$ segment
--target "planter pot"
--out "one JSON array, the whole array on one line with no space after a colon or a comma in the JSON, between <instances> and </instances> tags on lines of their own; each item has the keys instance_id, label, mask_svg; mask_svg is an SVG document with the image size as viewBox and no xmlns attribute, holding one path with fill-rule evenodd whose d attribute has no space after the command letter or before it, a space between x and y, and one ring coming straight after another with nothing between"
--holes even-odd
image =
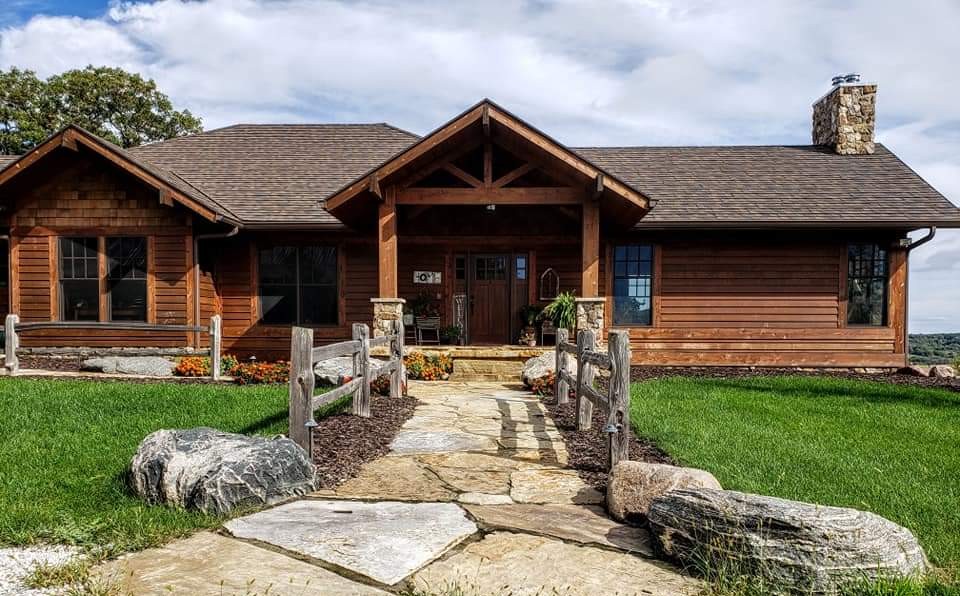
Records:
<instances>
[{"instance_id":1,"label":"planter pot","mask_svg":"<svg viewBox=\"0 0 960 596\"><path fill-rule=\"evenodd\" d=\"M404 326L412 327L414 324L414 315L412 314L404 314L402 319L403 321Z\"/></svg>"}]
</instances>

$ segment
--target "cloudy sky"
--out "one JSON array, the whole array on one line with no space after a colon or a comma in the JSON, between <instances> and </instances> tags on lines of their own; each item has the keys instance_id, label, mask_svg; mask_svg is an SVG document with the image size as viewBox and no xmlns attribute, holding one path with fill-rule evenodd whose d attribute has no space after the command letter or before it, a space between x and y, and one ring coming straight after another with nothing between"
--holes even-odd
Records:
<instances>
[{"instance_id":1,"label":"cloudy sky","mask_svg":"<svg viewBox=\"0 0 960 596\"><path fill-rule=\"evenodd\" d=\"M568 144L798 144L809 143L810 104L828 88L831 75L853 71L878 84L878 137L952 201L960 205L960 34L960 3L955 0L756 1L636 0L592 2L532 0L426 0L401 3L380 1L236 0L113 2L93 0L1 0L0 5L0 68L19 66L46 75L87 64L119 66L154 78L176 103L203 117L207 129L238 122L387 122L422 134L483 97L490 97ZM911 332L960 331L960 231L941 230L936 240L913 253L911 279Z\"/></svg>"}]
</instances>

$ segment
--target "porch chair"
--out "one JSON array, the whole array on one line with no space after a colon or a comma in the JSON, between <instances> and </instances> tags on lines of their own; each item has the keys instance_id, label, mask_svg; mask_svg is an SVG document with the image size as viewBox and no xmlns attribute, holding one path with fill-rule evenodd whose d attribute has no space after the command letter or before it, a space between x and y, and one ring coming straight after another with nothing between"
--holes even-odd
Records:
<instances>
[{"instance_id":1,"label":"porch chair","mask_svg":"<svg viewBox=\"0 0 960 596\"><path fill-rule=\"evenodd\" d=\"M546 346L545 337L549 335L553 337L553 343L556 344L557 330L555 326L553 321L549 319L544 319L541 324L541 346Z\"/></svg>"},{"instance_id":2,"label":"porch chair","mask_svg":"<svg viewBox=\"0 0 960 596\"><path fill-rule=\"evenodd\" d=\"M427 343L440 344L440 317L417 317L415 321L417 342L418 345L423 345ZM435 337L428 340L423 339L425 330L429 336L431 333Z\"/></svg>"}]
</instances>

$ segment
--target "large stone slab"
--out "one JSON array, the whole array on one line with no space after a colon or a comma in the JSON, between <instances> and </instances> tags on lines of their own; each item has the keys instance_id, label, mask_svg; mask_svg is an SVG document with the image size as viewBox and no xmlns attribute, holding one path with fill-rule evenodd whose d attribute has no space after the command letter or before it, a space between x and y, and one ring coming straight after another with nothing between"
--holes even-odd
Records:
<instances>
[{"instance_id":1,"label":"large stone slab","mask_svg":"<svg viewBox=\"0 0 960 596\"><path fill-rule=\"evenodd\" d=\"M481 471L509 471L536 466L530 463L513 459L496 454L457 452L430 454L417 456L417 460L423 464L432 468L457 468Z\"/></svg>"},{"instance_id":2,"label":"large stone slab","mask_svg":"<svg viewBox=\"0 0 960 596\"><path fill-rule=\"evenodd\" d=\"M526 469L511 473L511 488L510 495L513 500L519 503L528 503L543 504L547 503L562 504L597 504L603 502L603 495L585 483L574 470L558 469Z\"/></svg>"},{"instance_id":3,"label":"large stone slab","mask_svg":"<svg viewBox=\"0 0 960 596\"><path fill-rule=\"evenodd\" d=\"M434 431L414 430L401 430L394 439L390 446L392 455L431 453L459 451L471 451L496 450L496 442L490 438L460 432L439 430Z\"/></svg>"},{"instance_id":4,"label":"large stone slab","mask_svg":"<svg viewBox=\"0 0 960 596\"><path fill-rule=\"evenodd\" d=\"M332 572L306 562L238 540L207 532L202 532L186 539L173 542L161 548L150 549L122 557L99 566L91 572L100 582L117 586L122 594L136 594L141 596L255 594L269 594L273 596L386 596L384 591L346 579Z\"/></svg>"},{"instance_id":5,"label":"large stone slab","mask_svg":"<svg viewBox=\"0 0 960 596\"><path fill-rule=\"evenodd\" d=\"M845 583L922 574L928 566L924 552L911 532L875 514L851 509L821 506L758 495L711 489L678 489L654 500L648 515L651 532L664 553L685 563L724 562L736 561L740 569L733 570L761 576L771 591L810 594L832 594Z\"/></svg>"},{"instance_id":6,"label":"large stone slab","mask_svg":"<svg viewBox=\"0 0 960 596\"><path fill-rule=\"evenodd\" d=\"M617 464L610 474L606 497L608 510L613 518L622 521L645 523L649 508L654 499L672 490L683 488L703 488L722 489L721 485L712 474L704 470L654 463L631 461L624 461Z\"/></svg>"},{"instance_id":7,"label":"large stone slab","mask_svg":"<svg viewBox=\"0 0 960 596\"><path fill-rule=\"evenodd\" d=\"M123 374L143 376L172 376L176 364L160 356L108 356L91 358L82 361L80 367L82 371L100 372L114 374Z\"/></svg>"},{"instance_id":8,"label":"large stone slab","mask_svg":"<svg viewBox=\"0 0 960 596\"><path fill-rule=\"evenodd\" d=\"M485 596L493 594L509 594L513 596L541 596L545 594L562 594L566 596L628 595L691 596L699 591L700 585L669 566L632 555L598 548L569 544L553 539L532 535L495 532L442 561L435 562L415 575L413 582L417 588L428 592L448 586L460 586L464 596Z\"/></svg>"},{"instance_id":9,"label":"large stone slab","mask_svg":"<svg viewBox=\"0 0 960 596\"><path fill-rule=\"evenodd\" d=\"M609 518L601 506L516 504L498 505L477 504L464 506L467 510L483 527L491 529L514 530L559 538L565 540L610 547L640 554L648 557L653 555L649 532L645 529L617 523Z\"/></svg>"},{"instance_id":10,"label":"large stone slab","mask_svg":"<svg viewBox=\"0 0 960 596\"><path fill-rule=\"evenodd\" d=\"M476 525L468 519L460 507L451 503L429 503L321 501L308 500L291 503L228 522L225 526L234 536L261 541L306 557L317 559L372 579L385 585L393 585L444 553L449 548L477 531Z\"/></svg>"},{"instance_id":11,"label":"large stone slab","mask_svg":"<svg viewBox=\"0 0 960 596\"><path fill-rule=\"evenodd\" d=\"M440 502L453 500L456 495L436 474L428 470L410 457L386 457L369 462L362 467L357 477L347 481L335 489L336 496L346 498Z\"/></svg>"},{"instance_id":12,"label":"large stone slab","mask_svg":"<svg viewBox=\"0 0 960 596\"><path fill-rule=\"evenodd\" d=\"M221 432L211 428L200 428L154 431L142 441L131 463L131 482L134 492L153 505L163 503L214 514L223 514L241 506L270 504L306 494L315 488L315 469L306 451L288 438L280 437L274 439Z\"/></svg>"}]
</instances>

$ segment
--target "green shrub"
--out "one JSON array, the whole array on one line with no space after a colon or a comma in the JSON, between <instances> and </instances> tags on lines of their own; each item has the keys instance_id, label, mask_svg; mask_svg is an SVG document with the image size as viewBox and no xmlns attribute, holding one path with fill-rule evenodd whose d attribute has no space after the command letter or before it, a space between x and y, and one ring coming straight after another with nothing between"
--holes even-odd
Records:
<instances>
[{"instance_id":1,"label":"green shrub","mask_svg":"<svg viewBox=\"0 0 960 596\"><path fill-rule=\"evenodd\" d=\"M542 317L551 319L558 328L564 328L572 330L575 326L576 322L576 296L571 292L561 292L554 300L543 309L542 313Z\"/></svg>"}]
</instances>

